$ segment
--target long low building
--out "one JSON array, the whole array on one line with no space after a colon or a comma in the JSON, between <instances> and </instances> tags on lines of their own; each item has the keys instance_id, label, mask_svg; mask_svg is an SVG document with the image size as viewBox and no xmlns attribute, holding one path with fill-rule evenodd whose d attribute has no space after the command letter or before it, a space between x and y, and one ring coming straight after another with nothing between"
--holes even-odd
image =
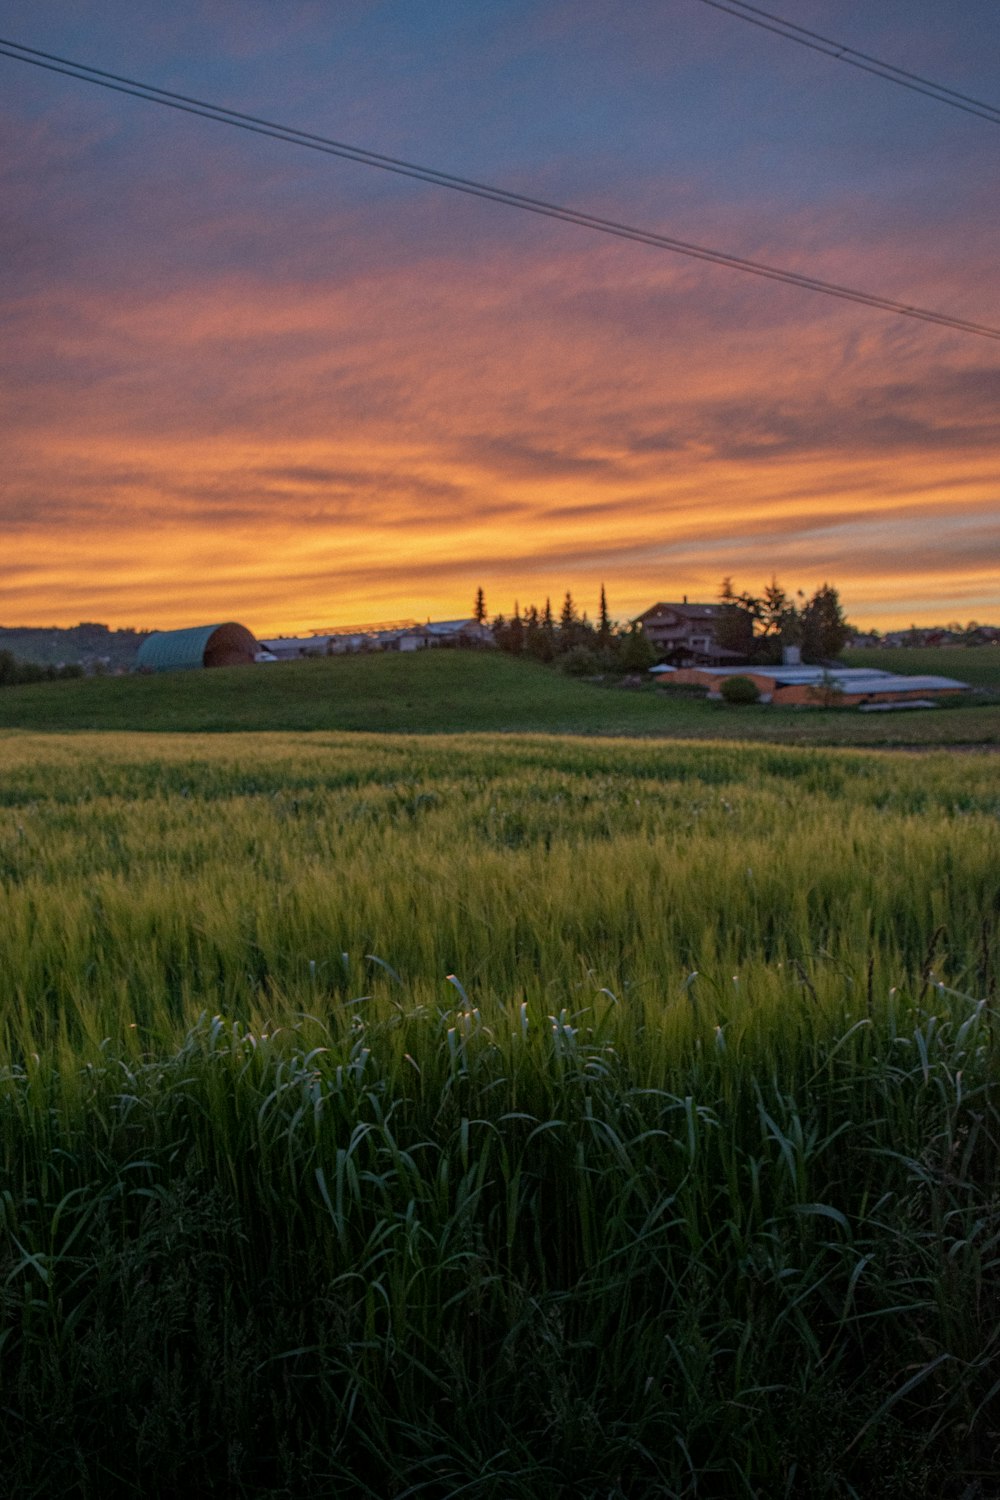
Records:
<instances>
[{"instance_id":1,"label":"long low building","mask_svg":"<svg viewBox=\"0 0 1000 1500\"><path fill-rule=\"evenodd\" d=\"M466 646L491 647L495 645L492 633L488 627L471 618L457 620L417 622L410 621L381 626L362 627L318 633L305 637L284 636L262 640L260 646L279 661L305 657L335 655L364 651L391 651L411 652L427 648L445 646Z\"/></svg>"},{"instance_id":2,"label":"long low building","mask_svg":"<svg viewBox=\"0 0 1000 1500\"><path fill-rule=\"evenodd\" d=\"M298 659L306 657L323 656L329 654L331 637L319 635L303 637L285 636L260 640L259 645L268 656L280 661Z\"/></svg>"},{"instance_id":3,"label":"long low building","mask_svg":"<svg viewBox=\"0 0 1000 1500\"><path fill-rule=\"evenodd\" d=\"M749 679L757 687L761 701L779 706L821 706L833 703L845 706L902 703L969 691L969 684L948 677L929 675L902 675L868 668L830 667L789 665L768 667L747 667L735 670L731 667L650 668L651 674L671 683L706 686L710 697L720 697L723 681L737 676Z\"/></svg>"}]
</instances>

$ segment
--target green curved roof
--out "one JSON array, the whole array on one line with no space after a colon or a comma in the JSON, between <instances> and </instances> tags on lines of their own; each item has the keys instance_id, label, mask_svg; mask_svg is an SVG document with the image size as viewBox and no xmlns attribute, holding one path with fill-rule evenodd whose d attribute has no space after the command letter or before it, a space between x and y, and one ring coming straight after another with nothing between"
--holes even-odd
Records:
<instances>
[{"instance_id":1,"label":"green curved roof","mask_svg":"<svg viewBox=\"0 0 1000 1500\"><path fill-rule=\"evenodd\" d=\"M136 661L137 670L163 671L202 668L205 664L206 653L216 633L223 632L217 645L231 646L244 655L246 660L252 661L257 644L251 633L235 621L150 634L141 644Z\"/></svg>"}]
</instances>

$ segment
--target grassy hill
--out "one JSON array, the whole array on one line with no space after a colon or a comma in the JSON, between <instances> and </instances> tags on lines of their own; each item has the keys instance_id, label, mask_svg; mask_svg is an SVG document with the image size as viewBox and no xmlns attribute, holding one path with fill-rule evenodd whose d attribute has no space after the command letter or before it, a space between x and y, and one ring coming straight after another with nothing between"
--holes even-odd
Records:
<instances>
[{"instance_id":1,"label":"grassy hill","mask_svg":"<svg viewBox=\"0 0 1000 1500\"><path fill-rule=\"evenodd\" d=\"M361 656L198 672L88 679L0 690L0 728L45 730L268 731L347 730L418 733L527 731L597 735L763 739L792 743L899 745L1000 742L1000 703L977 700L931 710L863 716L852 710L776 710L765 707L733 708L657 689L651 682L636 690L569 679L549 668L496 653L431 652L412 655ZM979 655L972 650L961 653L962 673L951 667L951 674L1000 688L997 653L983 647L984 668L973 673ZM930 670L919 652L901 652L910 671ZM876 653L866 652L863 659L874 666Z\"/></svg>"}]
</instances>

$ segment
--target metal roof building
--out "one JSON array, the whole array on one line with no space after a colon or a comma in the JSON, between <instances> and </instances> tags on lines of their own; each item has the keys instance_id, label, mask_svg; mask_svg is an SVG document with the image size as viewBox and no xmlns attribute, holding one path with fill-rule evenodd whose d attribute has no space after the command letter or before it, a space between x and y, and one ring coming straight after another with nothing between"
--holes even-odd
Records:
<instances>
[{"instance_id":1,"label":"metal roof building","mask_svg":"<svg viewBox=\"0 0 1000 1500\"><path fill-rule=\"evenodd\" d=\"M871 668L829 667L790 664L779 666L746 666L734 669L709 667L683 668L669 673L669 683L699 684L709 688L710 696L720 696L723 681L734 676L748 677L759 688L762 702L805 705L822 701L827 697L835 697L846 706L898 702L934 695L961 693L969 690L969 684L945 676L896 674ZM655 666L649 670L655 676L664 674L665 668Z\"/></svg>"},{"instance_id":2,"label":"metal roof building","mask_svg":"<svg viewBox=\"0 0 1000 1500\"><path fill-rule=\"evenodd\" d=\"M142 642L136 662L136 670L155 672L247 664L253 663L259 645L250 631L238 623L228 623L200 626L178 630L153 633Z\"/></svg>"},{"instance_id":3,"label":"metal roof building","mask_svg":"<svg viewBox=\"0 0 1000 1500\"><path fill-rule=\"evenodd\" d=\"M279 660L290 660L307 657L326 656L330 651L330 643L334 638L327 635L311 635L309 636L283 636L259 640L259 647L275 656Z\"/></svg>"}]
</instances>

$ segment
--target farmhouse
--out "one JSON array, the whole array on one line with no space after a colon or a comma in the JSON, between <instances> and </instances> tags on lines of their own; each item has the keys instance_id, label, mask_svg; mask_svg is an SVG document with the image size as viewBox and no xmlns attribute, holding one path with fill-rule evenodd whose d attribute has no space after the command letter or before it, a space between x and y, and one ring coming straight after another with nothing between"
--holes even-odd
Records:
<instances>
[{"instance_id":1,"label":"farmhouse","mask_svg":"<svg viewBox=\"0 0 1000 1500\"><path fill-rule=\"evenodd\" d=\"M733 665L746 659L741 654L720 645L716 638L716 628L722 614L722 606L717 604L690 603L685 595L681 603L657 603L638 616L634 623L639 625L644 635L662 657L678 666L712 665L716 666Z\"/></svg>"},{"instance_id":2,"label":"farmhouse","mask_svg":"<svg viewBox=\"0 0 1000 1500\"><path fill-rule=\"evenodd\" d=\"M734 676L746 677L757 686L761 701L779 706L888 706L907 703L917 704L968 690L968 684L943 676L895 674L864 667L860 668L786 665L769 667L750 667L737 671L730 667L691 667L672 670L661 666L650 668L652 675L662 675L669 683L699 685L709 688L709 697L720 697L723 681Z\"/></svg>"},{"instance_id":3,"label":"farmhouse","mask_svg":"<svg viewBox=\"0 0 1000 1500\"><path fill-rule=\"evenodd\" d=\"M248 664L253 664L259 649L258 643L250 631L238 623L229 622L215 625L206 625L171 631L154 632L145 638L139 649L135 669L140 672L155 672Z\"/></svg>"}]
</instances>

